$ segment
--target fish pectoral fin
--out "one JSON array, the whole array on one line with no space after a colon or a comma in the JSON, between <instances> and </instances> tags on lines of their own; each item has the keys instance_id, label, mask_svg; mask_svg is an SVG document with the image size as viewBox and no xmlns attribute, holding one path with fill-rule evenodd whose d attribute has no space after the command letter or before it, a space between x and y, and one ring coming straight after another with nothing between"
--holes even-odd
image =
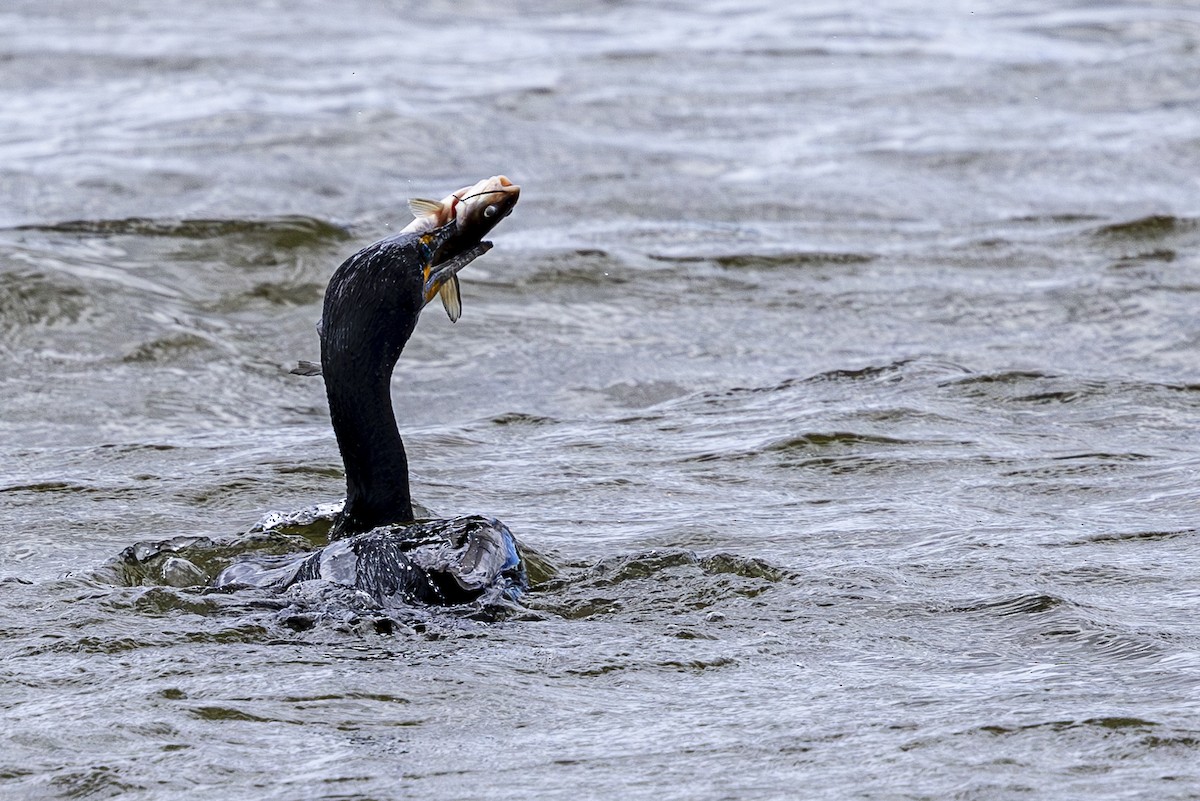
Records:
<instances>
[{"instance_id":1,"label":"fish pectoral fin","mask_svg":"<svg viewBox=\"0 0 1200 801\"><path fill-rule=\"evenodd\" d=\"M440 213L443 209L443 205L440 201L418 198L410 198L408 202L409 209L415 218L420 218L428 215Z\"/></svg>"},{"instance_id":2,"label":"fish pectoral fin","mask_svg":"<svg viewBox=\"0 0 1200 801\"><path fill-rule=\"evenodd\" d=\"M440 287L439 292L443 305L451 322L455 322L460 318L462 309L461 300L460 283L457 275L454 275Z\"/></svg>"}]
</instances>

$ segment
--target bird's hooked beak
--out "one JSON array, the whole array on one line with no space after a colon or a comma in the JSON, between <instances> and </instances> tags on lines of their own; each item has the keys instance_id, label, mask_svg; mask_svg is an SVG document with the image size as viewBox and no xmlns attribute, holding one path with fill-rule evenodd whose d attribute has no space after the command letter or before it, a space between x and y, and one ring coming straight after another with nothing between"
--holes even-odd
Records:
<instances>
[{"instance_id":1,"label":"bird's hooked beak","mask_svg":"<svg viewBox=\"0 0 1200 801\"><path fill-rule=\"evenodd\" d=\"M492 242L483 241L466 251L438 264L428 266L425 271L423 291L425 304L429 303L439 292L444 285L456 277L459 272L477 258L492 248Z\"/></svg>"}]
</instances>

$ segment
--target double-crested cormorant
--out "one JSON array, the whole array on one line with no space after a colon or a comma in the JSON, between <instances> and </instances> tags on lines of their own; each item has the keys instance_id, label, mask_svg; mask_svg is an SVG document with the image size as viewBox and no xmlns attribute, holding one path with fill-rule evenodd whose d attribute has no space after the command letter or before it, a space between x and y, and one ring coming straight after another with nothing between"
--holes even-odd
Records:
<instances>
[{"instance_id":1,"label":"double-crested cormorant","mask_svg":"<svg viewBox=\"0 0 1200 801\"><path fill-rule=\"evenodd\" d=\"M407 230L363 249L341 265L332 276L326 291L320 328L321 359L332 423L345 467L347 483L346 505L331 535L335 538L369 530L381 525L413 521L406 456L392 408L390 389L391 374L425 304L452 284L457 303L457 272L491 245L482 245L482 238L515 207L521 189L501 175L465 189L452 208L445 209L450 220L423 233Z\"/></svg>"},{"instance_id":2,"label":"double-crested cormorant","mask_svg":"<svg viewBox=\"0 0 1200 801\"><path fill-rule=\"evenodd\" d=\"M481 239L515 207L521 189L501 175L463 189L443 201L412 201L417 219L404 231L370 245L346 260L334 273L326 290L320 329L321 361L332 423L345 468L347 499L330 532L331 544L301 559L235 563L217 578L217 586L246 584L284 588L302 580L321 578L356 587L381 600L451 604L470 601L489 591L512 594L523 588L525 574L511 533L497 520L481 517L414 522L406 454L393 412L390 390L391 373L417 322L421 309L440 293L453 320L458 312L457 272L491 247Z\"/></svg>"}]
</instances>

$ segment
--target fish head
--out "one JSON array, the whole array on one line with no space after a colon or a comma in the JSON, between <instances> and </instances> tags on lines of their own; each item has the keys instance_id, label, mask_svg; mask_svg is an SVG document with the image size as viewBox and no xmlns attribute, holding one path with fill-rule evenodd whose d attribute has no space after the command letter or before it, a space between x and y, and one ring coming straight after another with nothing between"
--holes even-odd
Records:
<instances>
[{"instance_id":1,"label":"fish head","mask_svg":"<svg viewBox=\"0 0 1200 801\"><path fill-rule=\"evenodd\" d=\"M440 201L413 199L408 202L415 218L404 231L409 232L424 232L434 252L424 271L425 303L440 295L451 322L456 321L461 313L461 302L457 272L492 246L482 239L513 210L520 196L520 188L504 175L484 179L471 186L464 187Z\"/></svg>"},{"instance_id":2,"label":"fish head","mask_svg":"<svg viewBox=\"0 0 1200 801\"><path fill-rule=\"evenodd\" d=\"M453 208L459 233L474 239L473 245L485 236L503 219L511 213L520 196L520 187L503 175L498 175L480 181L453 194L458 199Z\"/></svg>"},{"instance_id":3,"label":"fish head","mask_svg":"<svg viewBox=\"0 0 1200 801\"><path fill-rule=\"evenodd\" d=\"M454 222L457 236L444 249L450 256L474 246L501 220L511 212L520 196L520 187L501 175L482 180L471 186L464 187L438 201L415 198L408 200L414 219L404 230L408 232L427 232Z\"/></svg>"}]
</instances>

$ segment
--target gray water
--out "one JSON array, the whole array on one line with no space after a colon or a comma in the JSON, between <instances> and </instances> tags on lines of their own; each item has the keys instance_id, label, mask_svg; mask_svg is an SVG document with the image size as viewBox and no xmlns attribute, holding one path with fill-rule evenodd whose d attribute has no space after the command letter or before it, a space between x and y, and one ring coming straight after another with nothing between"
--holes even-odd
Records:
<instances>
[{"instance_id":1,"label":"gray water","mask_svg":"<svg viewBox=\"0 0 1200 801\"><path fill-rule=\"evenodd\" d=\"M458 799L473 798L837 799L1200 798L1200 255L1200 12L1190 2L586 3L7 2L0 20L0 798ZM318 352L314 325L326 280L342 258L408 223L407 197L438 196L498 172L523 185L521 204L494 233L495 249L464 272L464 316L455 326L431 305L400 362L392 388L419 502L429 515L494 514L552 565L519 614L491 625L446 614L388 631L333 621L294 631L268 597L114 582L103 566L132 543L195 536L227 543L268 513L337 502L344 487L320 381L285 372Z\"/></svg>"}]
</instances>

